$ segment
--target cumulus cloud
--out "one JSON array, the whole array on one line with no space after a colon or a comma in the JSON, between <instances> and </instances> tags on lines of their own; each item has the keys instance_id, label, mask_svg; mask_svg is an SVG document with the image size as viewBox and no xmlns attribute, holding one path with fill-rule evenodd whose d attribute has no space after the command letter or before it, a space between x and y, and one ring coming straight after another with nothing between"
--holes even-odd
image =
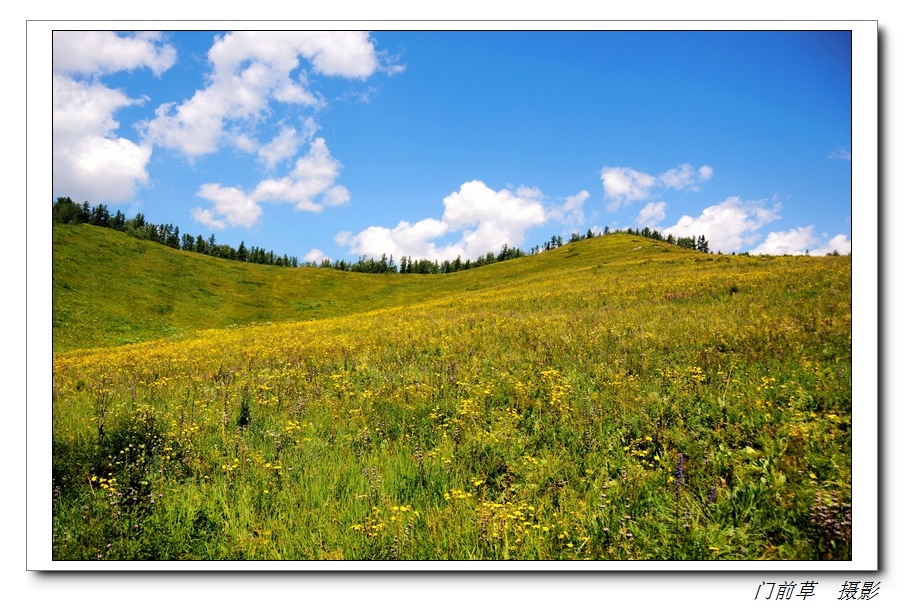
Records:
<instances>
[{"instance_id":1,"label":"cumulus cloud","mask_svg":"<svg viewBox=\"0 0 904 611\"><path fill-rule=\"evenodd\" d=\"M68 193L78 200L112 203L128 201L134 196L137 186L148 182L148 173L146 168L151 156L151 148L137 145L126 139L93 136L89 135L68 146L55 146L53 152L53 189L55 193Z\"/></svg>"},{"instance_id":2,"label":"cumulus cloud","mask_svg":"<svg viewBox=\"0 0 904 611\"><path fill-rule=\"evenodd\" d=\"M814 255L824 255L836 252L840 254L849 254L851 250L851 243L847 236L839 234L830 239L825 235L818 237L814 235L814 225L799 227L785 231L769 232L764 242L751 251L751 254L761 254L782 255L786 254L797 255L809 254Z\"/></svg>"},{"instance_id":3,"label":"cumulus cloud","mask_svg":"<svg viewBox=\"0 0 904 611\"><path fill-rule=\"evenodd\" d=\"M550 219L559 221L571 230L579 228L585 224L584 204L590 196L589 191L583 190L577 194L567 197L561 205L552 207L548 210L547 215Z\"/></svg>"},{"instance_id":4,"label":"cumulus cloud","mask_svg":"<svg viewBox=\"0 0 904 611\"><path fill-rule=\"evenodd\" d=\"M769 232L764 240L759 232L764 226L779 219L780 203L769 203L765 200L749 201L734 196L706 208L698 216L684 215L673 225L666 227L659 225L666 219L666 201L648 202L635 217L635 224L657 230L663 235L672 235L676 237L706 236L711 251L730 252L748 251L752 254L828 254L836 251L841 254L851 253L851 244L847 236L839 234L831 238L827 235L815 236L813 226L800 227L784 231ZM628 203L644 199L660 189L698 191L703 183L711 179L714 173L712 166L704 165L697 168L689 164L683 164L655 176L627 167L604 167L601 176L608 210L614 211ZM830 154L830 158L850 160L850 152L840 149Z\"/></svg>"},{"instance_id":5,"label":"cumulus cloud","mask_svg":"<svg viewBox=\"0 0 904 611\"><path fill-rule=\"evenodd\" d=\"M132 198L138 186L148 183L147 165L152 155L152 147L145 143L137 143L117 135L116 131L120 126L114 115L119 109L145 103L143 98L134 99L99 82L97 76L118 71L146 68L158 76L175 62L175 51L156 34L150 33L122 36L109 32L78 32L56 31L53 36L53 191L73 198L118 203ZM91 80L79 80L87 74Z\"/></svg>"},{"instance_id":6,"label":"cumulus cloud","mask_svg":"<svg viewBox=\"0 0 904 611\"><path fill-rule=\"evenodd\" d=\"M338 206L349 202L350 194L344 186L334 184L341 166L331 155L323 139L319 137L312 142L306 155L297 159L295 166L288 176L276 179L264 179L249 193L234 187L224 187L218 184L204 184L196 195L215 203L212 208L196 208L191 212L194 219L211 228L218 229L235 226L250 227L257 223L262 213L261 202L290 202L299 211L321 212L326 206Z\"/></svg>"},{"instance_id":7,"label":"cumulus cloud","mask_svg":"<svg viewBox=\"0 0 904 611\"><path fill-rule=\"evenodd\" d=\"M504 244L520 246L528 229L546 222L548 215L542 202L543 196L539 189L520 187L514 190L504 189L496 191L477 179L463 184L457 191L443 198L444 212L442 219L426 218L413 223L402 221L393 228L372 226L356 234L344 231L335 237L337 243L348 248L353 254L375 257L385 254L435 260L451 260L459 256L466 259L474 259L491 251L495 252ZM442 245L436 243L444 237L454 240ZM584 201L579 193L572 202Z\"/></svg>"},{"instance_id":8,"label":"cumulus cloud","mask_svg":"<svg viewBox=\"0 0 904 611\"><path fill-rule=\"evenodd\" d=\"M798 255L805 254L814 243L815 245L816 239L813 235L814 226L811 225L806 227L801 227L785 231L771 232L768 233L765 241L756 248L751 251L751 254L787 254Z\"/></svg>"},{"instance_id":9,"label":"cumulus cloud","mask_svg":"<svg viewBox=\"0 0 904 611\"><path fill-rule=\"evenodd\" d=\"M371 75L378 67L377 55L367 32L337 31L244 31L234 32L218 38L208 54L218 73L231 74L248 61L276 68L281 72L289 72L298 66L297 55L303 55L312 65L314 71L325 75L352 78L361 78Z\"/></svg>"},{"instance_id":10,"label":"cumulus cloud","mask_svg":"<svg viewBox=\"0 0 904 611\"><path fill-rule=\"evenodd\" d=\"M191 158L214 152L217 148L223 131L223 118L226 113L227 101L218 96L216 91L206 90L197 92L191 99L179 106L174 103L164 103L155 110L155 118L143 125L146 140L154 145L176 149Z\"/></svg>"},{"instance_id":11,"label":"cumulus cloud","mask_svg":"<svg viewBox=\"0 0 904 611\"><path fill-rule=\"evenodd\" d=\"M319 263L324 260L326 256L324 252L318 249L314 248L307 253L303 256L302 260L308 262L314 262Z\"/></svg>"},{"instance_id":12,"label":"cumulus cloud","mask_svg":"<svg viewBox=\"0 0 904 611\"><path fill-rule=\"evenodd\" d=\"M267 179L258 184L251 196L256 201L288 202L294 204L296 210L319 212L326 206L337 206L347 203L351 196L344 186L334 184L339 174L341 166L331 155L323 138L317 138L311 144L308 153L297 160L294 168L289 175L278 179Z\"/></svg>"},{"instance_id":13,"label":"cumulus cloud","mask_svg":"<svg viewBox=\"0 0 904 611\"><path fill-rule=\"evenodd\" d=\"M218 184L209 183L201 186L197 195L212 202L213 208L196 208L192 210L192 217L197 221L212 229L223 229L236 226L251 227L258 221L262 211L260 206L243 192L235 187L223 187Z\"/></svg>"},{"instance_id":14,"label":"cumulus cloud","mask_svg":"<svg viewBox=\"0 0 904 611\"><path fill-rule=\"evenodd\" d=\"M137 186L149 183L147 166L155 147L174 149L190 159L217 152L225 143L254 156L269 175L286 161L296 159L294 167L282 177L267 176L252 192L216 184L204 184L197 194L214 205L195 209L192 216L209 227L249 226L260 220L260 202L291 202L297 210L320 211L325 207L343 205L351 199L348 189L336 183L341 165L330 154L322 137L312 141L319 127L311 117L300 117L294 125L280 124L278 133L261 137L258 132L263 120L271 116L275 102L314 109L324 106L324 99L309 85L313 75L362 80L380 69L391 74L404 69L376 50L367 32L236 32L217 37L208 54L210 67L205 86L183 101L157 105L152 117L136 126L143 136L140 143L117 136L119 124L114 117L118 109L148 102L146 97L135 99L101 84L100 77L118 71L145 68L159 76L175 63L176 51L157 33L119 34L108 32L55 32L53 37L54 91L54 144L53 153L54 193L118 203L133 198ZM297 157L305 144L310 144L307 154Z\"/></svg>"},{"instance_id":15,"label":"cumulus cloud","mask_svg":"<svg viewBox=\"0 0 904 611\"><path fill-rule=\"evenodd\" d=\"M301 138L295 129L290 127L283 127L277 136L276 136L269 142L258 147L258 158L268 170L271 170L281 161L295 155L301 143Z\"/></svg>"},{"instance_id":16,"label":"cumulus cloud","mask_svg":"<svg viewBox=\"0 0 904 611\"><path fill-rule=\"evenodd\" d=\"M766 200L746 201L734 195L720 203L706 208L697 216L684 215L673 225L666 227L659 225L666 217L667 204L661 201L648 203L636 217L635 223L639 226L657 230L664 236L671 234L676 237L706 236L711 251L725 252L748 252L752 254L795 255L809 254L822 255L834 252L845 254L851 251L850 241L842 234L829 239L829 235L815 236L813 225L782 231L769 232L764 240L752 249L762 238L759 230L768 224L780 219L779 212L781 207L779 203L768 204Z\"/></svg>"},{"instance_id":17,"label":"cumulus cloud","mask_svg":"<svg viewBox=\"0 0 904 611\"><path fill-rule=\"evenodd\" d=\"M637 225L643 227L654 227L666 217L665 209L667 206L666 202L650 202L641 210L635 220Z\"/></svg>"},{"instance_id":18,"label":"cumulus cloud","mask_svg":"<svg viewBox=\"0 0 904 611\"><path fill-rule=\"evenodd\" d=\"M154 118L144 126L148 140L155 144L178 150L190 158L214 152L221 144L227 125L237 129L245 123L251 125L268 114L271 98L283 103L311 107L323 106L323 101L317 93L310 90L307 80L308 72L347 78L365 78L379 69L379 58L367 32L286 32L234 32L218 38L207 54L213 68L207 87L198 91L189 99L178 105L171 103L158 106ZM308 60L311 68L303 68L299 57Z\"/></svg>"},{"instance_id":19,"label":"cumulus cloud","mask_svg":"<svg viewBox=\"0 0 904 611\"><path fill-rule=\"evenodd\" d=\"M630 168L618 167L604 167L601 173L601 178L605 196L608 202L607 209L613 212L626 203L647 197L656 183L655 177Z\"/></svg>"},{"instance_id":20,"label":"cumulus cloud","mask_svg":"<svg viewBox=\"0 0 904 611\"><path fill-rule=\"evenodd\" d=\"M350 253L378 258L383 254L390 254L402 256L411 256L418 259L453 259L458 255L441 256L447 249L435 246L434 240L447 234L450 230L447 224L437 219L427 218L412 224L403 220L393 228L372 226L354 235L349 232L340 232L335 238L336 243L349 249Z\"/></svg>"},{"instance_id":21,"label":"cumulus cloud","mask_svg":"<svg viewBox=\"0 0 904 611\"><path fill-rule=\"evenodd\" d=\"M695 170L692 165L684 163L677 168L671 169L660 175L658 179L658 183L666 188L680 190L686 189L693 190L699 190L700 183L708 181L711 177L713 173L712 167L707 165Z\"/></svg>"},{"instance_id":22,"label":"cumulus cloud","mask_svg":"<svg viewBox=\"0 0 904 611\"><path fill-rule=\"evenodd\" d=\"M837 252L840 254L850 254L852 251L852 244L850 239L846 235L838 234L828 240L828 241L824 246L818 247L810 253L821 255Z\"/></svg>"},{"instance_id":23,"label":"cumulus cloud","mask_svg":"<svg viewBox=\"0 0 904 611\"><path fill-rule=\"evenodd\" d=\"M149 68L157 77L175 64L176 56L175 49L170 45L161 43L162 37L159 33L143 32L131 35L120 35L110 31L54 31L52 57L54 74L80 74L84 75L105 74L140 68Z\"/></svg>"},{"instance_id":24,"label":"cumulus cloud","mask_svg":"<svg viewBox=\"0 0 904 611\"><path fill-rule=\"evenodd\" d=\"M683 190L700 190L700 184L709 180L713 174L712 166L705 165L696 169L688 163L666 171L658 176L654 176L628 167L604 167L600 174L608 211L614 211L628 203L646 198L658 188L662 189Z\"/></svg>"},{"instance_id":25,"label":"cumulus cloud","mask_svg":"<svg viewBox=\"0 0 904 611\"><path fill-rule=\"evenodd\" d=\"M684 237L705 235L711 250L725 252L743 252L760 237L757 231L766 224L779 218L780 204L768 205L765 200L755 201L745 201L735 195L720 203L706 208L696 218L684 214L675 225L659 230L665 235L672 234L677 237Z\"/></svg>"},{"instance_id":26,"label":"cumulus cloud","mask_svg":"<svg viewBox=\"0 0 904 611\"><path fill-rule=\"evenodd\" d=\"M132 198L138 185L148 183L147 165L151 156L151 147L116 136L115 131L120 125L113 117L117 109L141 103L141 100L131 99L120 92L96 83L88 84L76 81L64 75L53 75L53 191L80 200L101 200L108 203L122 202Z\"/></svg>"}]
</instances>

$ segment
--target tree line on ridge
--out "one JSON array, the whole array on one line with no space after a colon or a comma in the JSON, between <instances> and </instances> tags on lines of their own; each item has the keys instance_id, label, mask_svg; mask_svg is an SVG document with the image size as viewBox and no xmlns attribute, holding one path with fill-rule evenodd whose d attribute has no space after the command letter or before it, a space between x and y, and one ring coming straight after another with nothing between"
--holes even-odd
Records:
<instances>
[{"instance_id":1,"label":"tree line on ridge","mask_svg":"<svg viewBox=\"0 0 904 611\"><path fill-rule=\"evenodd\" d=\"M112 213L104 203L92 207L87 201L79 204L68 197L58 197L53 205L52 219L54 224L88 224L120 231L139 239L150 240L175 249L237 261L285 267L316 267L363 273L439 274L462 271L559 248L564 245L562 237L554 235L542 245L535 246L527 253L521 249L504 244L498 254L490 251L474 260L460 258L442 261L404 256L396 263L392 255L383 255L380 260L362 256L355 262L325 259L320 262L299 262L297 257L286 255L277 256L273 251L254 246L247 248L243 240L237 248L217 242L214 233L205 239L202 235L181 234L178 227L171 224L156 224L148 222L141 212L128 219L120 210ZM710 252L708 240L704 236L676 237L671 234L664 236L657 230L637 229L611 230L607 227L595 235L591 229L584 234L573 232L567 243L573 243L586 239L614 233L637 235L706 253Z\"/></svg>"}]
</instances>

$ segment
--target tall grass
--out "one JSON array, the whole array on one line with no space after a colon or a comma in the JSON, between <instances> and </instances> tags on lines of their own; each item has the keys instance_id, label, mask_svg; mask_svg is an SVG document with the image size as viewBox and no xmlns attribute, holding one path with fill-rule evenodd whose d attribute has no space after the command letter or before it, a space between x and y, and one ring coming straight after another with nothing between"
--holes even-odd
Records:
<instances>
[{"instance_id":1,"label":"tall grass","mask_svg":"<svg viewBox=\"0 0 904 611\"><path fill-rule=\"evenodd\" d=\"M54 559L842 559L851 554L851 258L767 258L700 255L630 236L607 236L547 253L441 278L395 278L375 309L311 321L192 331L191 337L60 353L54 356L53 421L53 555Z\"/></svg>"}]
</instances>

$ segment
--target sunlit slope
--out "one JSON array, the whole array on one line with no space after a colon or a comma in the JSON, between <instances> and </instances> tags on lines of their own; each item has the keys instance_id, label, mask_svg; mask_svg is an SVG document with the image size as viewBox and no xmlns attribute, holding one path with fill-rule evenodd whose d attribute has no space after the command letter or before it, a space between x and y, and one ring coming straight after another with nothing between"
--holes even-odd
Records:
<instances>
[{"instance_id":1,"label":"sunlit slope","mask_svg":"<svg viewBox=\"0 0 904 611\"><path fill-rule=\"evenodd\" d=\"M169 337L182 337L202 329L212 329L252 323L307 320L338 316L396 303L400 296L398 279L309 268L291 269L229 261L168 248L155 243L135 239L121 233L90 226L56 226L53 235L53 337L55 353L77 348L110 346ZM424 279L416 278L404 283L409 290L419 287Z\"/></svg>"},{"instance_id":2,"label":"sunlit slope","mask_svg":"<svg viewBox=\"0 0 904 611\"><path fill-rule=\"evenodd\" d=\"M729 298L767 282L788 297L805 288L794 285L795 274L806 271L809 278L818 267L850 266L849 258L767 258L708 255L623 233L568 244L556 250L458 273L441 275L373 275L312 268L284 268L229 261L177 250L101 228L85 226L54 226L53 241L53 351L112 346L155 339L189 337L197 331L249 324L317 320L370 311L436 302L453 307L463 300L534 302L542 310L544 300L571 295L580 300L590 300L598 286L621 287L631 303L696 298Z\"/></svg>"}]
</instances>

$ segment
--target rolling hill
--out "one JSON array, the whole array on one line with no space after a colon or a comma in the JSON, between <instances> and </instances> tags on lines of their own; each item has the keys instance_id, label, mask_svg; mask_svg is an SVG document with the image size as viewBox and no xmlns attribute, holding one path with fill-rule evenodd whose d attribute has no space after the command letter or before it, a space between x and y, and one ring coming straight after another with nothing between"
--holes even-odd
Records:
<instances>
[{"instance_id":1,"label":"rolling hill","mask_svg":"<svg viewBox=\"0 0 904 611\"><path fill-rule=\"evenodd\" d=\"M764 265L761 259L711 256L636 236L619 234L567 244L560 249L462 272L437 275L359 274L319 268L286 268L229 261L169 248L153 242L134 239L126 234L89 225L54 225L53 235L53 352L84 348L112 346L156 339L187 337L195 331L256 323L314 320L465 295L481 290L523 287L552 281L566 284L606 265L608 274L618 276L641 265L673 265L679 262L719 261L733 269L748 269Z\"/></svg>"}]
</instances>

